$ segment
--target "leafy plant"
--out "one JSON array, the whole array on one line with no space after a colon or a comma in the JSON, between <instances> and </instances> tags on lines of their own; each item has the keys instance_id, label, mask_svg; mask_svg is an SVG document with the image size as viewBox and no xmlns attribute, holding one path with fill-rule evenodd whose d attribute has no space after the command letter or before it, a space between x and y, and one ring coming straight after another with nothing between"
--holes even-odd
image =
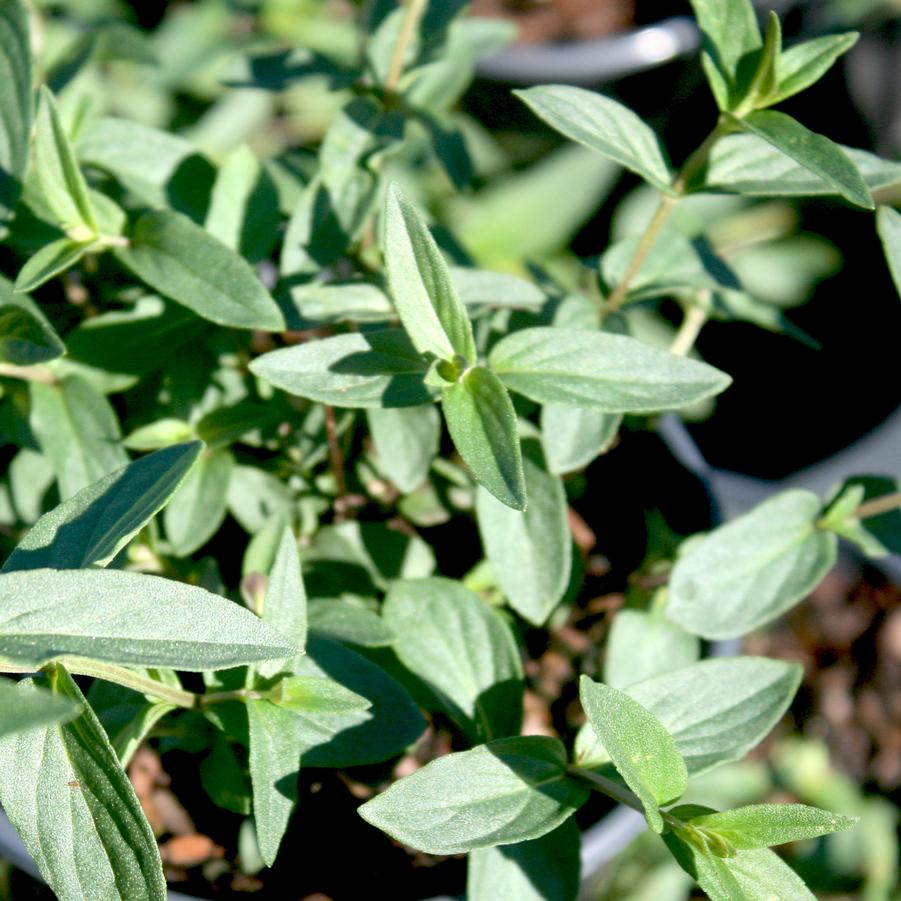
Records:
<instances>
[{"instance_id":1,"label":"leafy plant","mask_svg":"<svg viewBox=\"0 0 901 901\"><path fill-rule=\"evenodd\" d=\"M204 751L203 780L215 804L244 816L262 868L281 859L304 768L344 769L393 761L413 749L429 722L452 736L453 746L361 805L360 816L398 842L433 855L469 854L469 899L575 899L580 878L575 813L595 791L640 812L681 867L715 900L813 897L772 847L850 828L855 818L803 805L754 805L722 810L680 802L693 777L745 756L779 721L799 686L798 666L757 657L700 660L701 639L735 638L766 625L803 599L835 564L839 536L873 556L901 551L897 483L855 476L827 499L790 489L713 531L649 550L626 609L618 615L604 651L603 682L582 674L578 691L586 721L574 742L521 732L529 674L522 665L526 637L561 624L583 585L582 557L573 544L570 473L583 470L627 431L651 428L661 411L697 411L730 386L730 376L699 359L693 345L708 319L743 320L807 339L743 281L715 241L684 212L716 195L778 198L824 194L872 211L874 191L901 182L901 166L835 143L773 107L817 82L857 37L832 35L784 49L775 13L762 34L749 0L692 0L704 38L702 63L718 112L714 128L680 167L639 115L612 98L561 84L516 93L549 126L578 145L474 196L468 186L491 178L491 141L455 109L479 58L510 39L505 26L461 15L463 2L363 3L357 24L319 12L287 22L278 3L248 4L238 30L220 3L177 7L154 34L99 19L37 56L24 0L0 0L0 430L12 460L0 496L7 556L0 579L0 671L26 677L0 682L0 803L58 898L164 899L160 851L125 770L138 747L172 723L169 746ZM621 167L655 192L657 209L588 264L554 252ZM145 93L148 122L120 119L119 65L153 73ZM478 534L482 550L462 582L439 575L457 549L428 529L448 522L458 540ZM885 206L876 219L896 283L901 279L901 219ZM163 127L179 92L206 111L185 133ZM328 122L291 122L312 95L331 111ZM663 299L675 300L684 318L673 336L658 315ZM266 130L262 156L245 144L278 107L285 121ZM69 3L60 15L37 14L41 28L73 31ZM539 260L509 259L521 234ZM171 736L202 721L193 744ZM187 21L191 48L176 38Z\"/></svg>"}]
</instances>

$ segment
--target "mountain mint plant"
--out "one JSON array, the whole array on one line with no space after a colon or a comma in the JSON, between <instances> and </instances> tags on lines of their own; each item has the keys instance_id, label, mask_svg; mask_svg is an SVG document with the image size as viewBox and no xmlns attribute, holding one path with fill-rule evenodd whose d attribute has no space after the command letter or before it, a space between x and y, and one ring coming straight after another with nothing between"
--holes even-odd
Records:
<instances>
[{"instance_id":1,"label":"mountain mint plant","mask_svg":"<svg viewBox=\"0 0 901 901\"><path fill-rule=\"evenodd\" d=\"M855 818L798 804L762 804L722 810L683 801L693 777L746 755L782 718L800 683L799 665L753 656L701 659L701 641L740 637L772 622L805 597L834 566L840 536L874 557L901 550L898 486L889 479L854 476L827 498L785 490L739 518L648 558L653 588L638 580L578 688L585 724L576 736L523 734L525 637L559 628L580 596L584 565L570 529L572 480L627 431L652 428L660 412L705 408L731 384L730 375L703 362L692 348L708 319L743 320L789 332L790 322L746 287L717 242L680 211L725 199L739 212L771 198L830 196L870 214L878 190L901 182L901 165L832 142L774 107L817 82L857 38L834 34L784 48L775 13L762 34L750 0L692 0L703 38L702 66L718 110L708 135L680 166L638 114L606 95L560 84L515 92L532 113L575 144L540 165L529 188L549 192L548 221L519 215L514 241L533 248L581 186L593 204L601 169L626 168L656 193L656 212L589 262L561 253L511 261L494 229L472 186L490 181L496 147L456 106L480 58L511 39L506 25L463 15L465 3L431 0L361 3L356 24L316 4L296 22L275 2L173 6L155 32L138 30L115 1L79 20L75 4L0 0L0 425L8 466L0 497L5 562L0 579L0 670L14 677L0 679L0 805L61 901L161 901L167 893L157 841L125 770L145 741L204 754L203 783L214 803L246 818L262 868L304 854L284 837L298 802L301 769L340 770L395 761L412 750L428 725L449 733L453 749L392 782L381 767L358 814L401 845L432 855L468 855L469 901L574 901L579 887L579 833L572 816L596 792L635 810L713 901L814 898L773 847L851 828ZM893 275L901 283L901 216L885 206L876 217ZM477 533L481 558L463 579L451 579L454 538ZM665 299L683 310L676 335L647 329Z\"/></svg>"}]
</instances>

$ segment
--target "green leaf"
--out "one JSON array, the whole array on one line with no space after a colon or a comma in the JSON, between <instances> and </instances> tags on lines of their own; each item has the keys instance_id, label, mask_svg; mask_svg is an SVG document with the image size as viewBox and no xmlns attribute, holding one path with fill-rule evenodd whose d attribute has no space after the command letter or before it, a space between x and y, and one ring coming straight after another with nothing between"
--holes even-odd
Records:
<instances>
[{"instance_id":1,"label":"green leaf","mask_svg":"<svg viewBox=\"0 0 901 901\"><path fill-rule=\"evenodd\" d=\"M174 554L180 557L188 556L201 547L217 532L226 514L227 492L235 461L230 452L221 450L204 451L167 505L163 517L166 535Z\"/></svg>"},{"instance_id":2,"label":"green leaf","mask_svg":"<svg viewBox=\"0 0 901 901\"><path fill-rule=\"evenodd\" d=\"M893 554L901 554L901 510L895 509L861 519L855 516L857 507L864 502L895 493L901 490L901 483L895 478L880 476L856 476L847 480L836 495L821 523L824 527L857 544L868 556L878 558Z\"/></svg>"},{"instance_id":3,"label":"green leaf","mask_svg":"<svg viewBox=\"0 0 901 901\"><path fill-rule=\"evenodd\" d=\"M438 453L441 435L441 419L434 404L402 408L375 408L367 410L367 421L377 456L378 467L402 493L408 494L426 482L432 462Z\"/></svg>"},{"instance_id":4,"label":"green leaf","mask_svg":"<svg viewBox=\"0 0 901 901\"><path fill-rule=\"evenodd\" d=\"M342 643L364 647L389 647L393 641L393 635L378 614L361 603L349 598L321 598L310 600L308 605L309 631Z\"/></svg>"},{"instance_id":5,"label":"green leaf","mask_svg":"<svg viewBox=\"0 0 901 901\"><path fill-rule=\"evenodd\" d=\"M630 696L616 689L582 676L580 680L580 698L593 730L602 742L619 774L641 801L648 822L653 831L661 833L665 826L659 807L676 801L686 791L688 776L686 766L674 739L656 717Z\"/></svg>"},{"instance_id":6,"label":"green leaf","mask_svg":"<svg viewBox=\"0 0 901 901\"><path fill-rule=\"evenodd\" d=\"M712 901L815 901L815 897L807 888L801 879L778 855L767 849L740 851L733 857L723 859L684 841L675 831L663 835L663 840L682 868L694 878Z\"/></svg>"},{"instance_id":7,"label":"green leaf","mask_svg":"<svg viewBox=\"0 0 901 901\"><path fill-rule=\"evenodd\" d=\"M285 323L280 310L247 262L210 234L182 214L171 211L155 211L142 214L130 229L128 246L114 250L117 258L139 278L156 291L187 307L203 318L223 326L281 332Z\"/></svg>"},{"instance_id":8,"label":"green leaf","mask_svg":"<svg viewBox=\"0 0 901 901\"><path fill-rule=\"evenodd\" d=\"M491 351L489 363L508 388L540 403L554 403L595 408L607 413L648 412L685 407L721 392L732 382L728 375L710 366L672 354L625 336L552 327L535 327L515 332L500 340Z\"/></svg>"},{"instance_id":9,"label":"green leaf","mask_svg":"<svg viewBox=\"0 0 901 901\"><path fill-rule=\"evenodd\" d=\"M451 360L457 355L470 364L476 362L476 347L468 315L456 292L446 263L422 218L396 185L389 186L385 215L385 234L384 255L391 295L405 329L420 353L431 353L441 359Z\"/></svg>"},{"instance_id":10,"label":"green leaf","mask_svg":"<svg viewBox=\"0 0 901 901\"><path fill-rule=\"evenodd\" d=\"M760 804L692 817L687 821L694 827L712 832L724 838L737 850L746 850L769 847L795 841L800 841L849 829L859 822L859 818L837 814L801 804ZM680 816L677 808L672 814Z\"/></svg>"},{"instance_id":11,"label":"green leaf","mask_svg":"<svg viewBox=\"0 0 901 901\"><path fill-rule=\"evenodd\" d=\"M18 203L27 166L32 125L32 90L33 80L29 25L29 10L23 0L8 0L0 5L0 239L5 236L5 226Z\"/></svg>"},{"instance_id":12,"label":"green leaf","mask_svg":"<svg viewBox=\"0 0 901 901\"><path fill-rule=\"evenodd\" d=\"M391 586L383 606L384 623L394 635L393 648L403 665L424 683L440 709L459 723L473 743L518 734L522 723L523 681L519 650L509 627L500 615L459 583L443 578L398 581Z\"/></svg>"},{"instance_id":13,"label":"green leaf","mask_svg":"<svg viewBox=\"0 0 901 901\"><path fill-rule=\"evenodd\" d=\"M865 180L854 164L839 146L827 138L811 131L791 117L779 112L767 110L752 113L742 119L732 119L741 128L761 138L824 181L828 185L851 203L866 209L874 209L875 205Z\"/></svg>"},{"instance_id":14,"label":"green leaf","mask_svg":"<svg viewBox=\"0 0 901 901\"><path fill-rule=\"evenodd\" d=\"M74 241L66 236L42 247L30 257L19 272L15 284L15 291L24 293L31 291L75 265L92 247L97 246L93 241Z\"/></svg>"},{"instance_id":15,"label":"green leaf","mask_svg":"<svg viewBox=\"0 0 901 901\"><path fill-rule=\"evenodd\" d=\"M691 775L700 774L724 763L739 760L762 740L783 716L798 688L802 673L801 666L767 658L737 657L703 661L629 686L625 691L654 715L673 737ZM576 745L576 759L582 766L607 759L607 755L598 752L596 737L590 727L579 734Z\"/></svg>"},{"instance_id":16,"label":"green leaf","mask_svg":"<svg viewBox=\"0 0 901 901\"><path fill-rule=\"evenodd\" d=\"M31 408L30 424L42 450L51 463L56 474L61 497L65 500L103 477L127 464L128 458L121 444L121 434L115 412L107 400L86 381L70 375L57 384L49 385L34 382L30 384Z\"/></svg>"},{"instance_id":17,"label":"green leaf","mask_svg":"<svg viewBox=\"0 0 901 901\"><path fill-rule=\"evenodd\" d=\"M263 354L250 364L250 370L259 377L289 393L336 406L355 408L417 406L432 399L423 381L427 365L401 329L346 334L313 341Z\"/></svg>"},{"instance_id":18,"label":"green leaf","mask_svg":"<svg viewBox=\"0 0 901 901\"><path fill-rule=\"evenodd\" d=\"M369 700L345 688L339 683L331 679L313 676L287 676L279 681L266 695L266 700L279 707L290 710L333 716L341 716L367 710L372 706Z\"/></svg>"},{"instance_id":19,"label":"green leaf","mask_svg":"<svg viewBox=\"0 0 901 901\"><path fill-rule=\"evenodd\" d=\"M608 636L604 661L603 681L614 688L621 689L658 675L680 669L697 661L700 655L700 642L697 637L688 633L658 613L624 608L616 615Z\"/></svg>"},{"instance_id":20,"label":"green leaf","mask_svg":"<svg viewBox=\"0 0 901 901\"><path fill-rule=\"evenodd\" d=\"M226 737L221 732L216 734L211 752L200 762L199 771L202 786L211 801L219 807L239 814L246 817L252 813L252 789L243 767Z\"/></svg>"},{"instance_id":21,"label":"green leaf","mask_svg":"<svg viewBox=\"0 0 901 901\"><path fill-rule=\"evenodd\" d=\"M813 590L836 562L837 537L816 525L821 511L820 499L808 491L790 490L781 493L694 543L676 563L671 575L666 613L668 617L689 631L706 638L717 639L744 635L781 615Z\"/></svg>"},{"instance_id":22,"label":"green leaf","mask_svg":"<svg viewBox=\"0 0 901 901\"><path fill-rule=\"evenodd\" d=\"M558 404L546 404L542 407L541 418L542 441L549 472L560 475L585 468L598 456L610 448L618 435L622 420L622 415L604 413L595 409L574 407Z\"/></svg>"},{"instance_id":23,"label":"green leaf","mask_svg":"<svg viewBox=\"0 0 901 901\"><path fill-rule=\"evenodd\" d=\"M461 301L467 306L497 308L513 308L537 311L546 303L547 297L543 291L529 280L507 273L464 267L451 267L450 271L453 282Z\"/></svg>"},{"instance_id":24,"label":"green leaf","mask_svg":"<svg viewBox=\"0 0 901 901\"><path fill-rule=\"evenodd\" d=\"M476 850L469 854L466 899L470 901L576 901L580 882L580 852L581 835L574 819L570 818L554 830L539 838L514 844Z\"/></svg>"},{"instance_id":25,"label":"green leaf","mask_svg":"<svg viewBox=\"0 0 901 901\"><path fill-rule=\"evenodd\" d=\"M30 298L15 294L7 282L0 276L0 361L26 366L49 362L65 353L65 346L49 322Z\"/></svg>"},{"instance_id":26,"label":"green leaf","mask_svg":"<svg viewBox=\"0 0 901 901\"><path fill-rule=\"evenodd\" d=\"M295 716L292 711L281 709L266 701L252 700L247 703L250 748L249 765L253 797L253 811L259 849L266 866L273 866L297 797L297 787L300 764L300 751L294 734Z\"/></svg>"},{"instance_id":27,"label":"green leaf","mask_svg":"<svg viewBox=\"0 0 901 901\"><path fill-rule=\"evenodd\" d=\"M0 679L0 739L14 732L19 732L70 720L79 714L82 708L79 704L64 697L39 689L28 691L19 688L17 684L7 679Z\"/></svg>"},{"instance_id":28,"label":"green leaf","mask_svg":"<svg viewBox=\"0 0 901 901\"><path fill-rule=\"evenodd\" d=\"M250 262L258 262L269 255L277 239L279 222L278 193L272 178L249 147L242 145L229 153L223 161L216 178L206 219L206 229L216 238Z\"/></svg>"},{"instance_id":29,"label":"green leaf","mask_svg":"<svg viewBox=\"0 0 901 901\"><path fill-rule=\"evenodd\" d=\"M607 97L585 89L564 85L542 85L524 90L514 91L539 117L565 136L615 161L666 193L672 192L672 173L666 158L666 153L654 132L629 108Z\"/></svg>"},{"instance_id":30,"label":"green leaf","mask_svg":"<svg viewBox=\"0 0 901 901\"><path fill-rule=\"evenodd\" d=\"M52 95L46 87L41 87L35 125L33 171L47 209L54 218L54 224L66 232L74 231L81 240L92 238L99 231L97 220L87 185L79 167Z\"/></svg>"},{"instance_id":31,"label":"green leaf","mask_svg":"<svg viewBox=\"0 0 901 901\"><path fill-rule=\"evenodd\" d=\"M296 539L290 528L285 528L270 573L262 610L257 612L265 622L295 644L299 652L304 652L307 635L307 603ZM260 664L257 671L264 676L273 676L283 668L284 662L274 661Z\"/></svg>"},{"instance_id":32,"label":"green leaf","mask_svg":"<svg viewBox=\"0 0 901 901\"><path fill-rule=\"evenodd\" d=\"M742 100L754 70L748 65L755 63L762 42L754 8L750 0L690 0L703 35L703 50L702 61L705 73L719 107L724 110L733 108Z\"/></svg>"},{"instance_id":33,"label":"green leaf","mask_svg":"<svg viewBox=\"0 0 901 901\"><path fill-rule=\"evenodd\" d=\"M466 371L460 380L442 391L442 407L450 434L456 448L470 469L476 481L503 503L519 511L525 510L527 501L525 481L515 412L510 398L502 383L492 371L484 367L474 367Z\"/></svg>"},{"instance_id":34,"label":"green leaf","mask_svg":"<svg viewBox=\"0 0 901 901\"><path fill-rule=\"evenodd\" d=\"M137 428L123 439L123 445L130 450L145 451L154 451L163 449L177 443L189 441L194 434L194 430L189 423L177 418L164 418Z\"/></svg>"},{"instance_id":35,"label":"green leaf","mask_svg":"<svg viewBox=\"0 0 901 901\"><path fill-rule=\"evenodd\" d=\"M877 228L887 262L898 293L901 294L901 213L887 206L880 206L877 213Z\"/></svg>"},{"instance_id":36,"label":"green leaf","mask_svg":"<svg viewBox=\"0 0 901 901\"><path fill-rule=\"evenodd\" d=\"M273 516L280 516L285 523L294 515L294 492L290 486L270 472L257 466L235 465L231 471L226 499L229 511L248 533L255 535L269 523Z\"/></svg>"},{"instance_id":37,"label":"green leaf","mask_svg":"<svg viewBox=\"0 0 901 901\"><path fill-rule=\"evenodd\" d=\"M273 658L283 659L296 649L284 638L240 606L200 588L149 575L116 570L39 570L0 574L0 655L35 666L65 655L76 656L125 665L168 667L189 671L225 668Z\"/></svg>"},{"instance_id":38,"label":"green leaf","mask_svg":"<svg viewBox=\"0 0 901 901\"><path fill-rule=\"evenodd\" d=\"M84 489L41 517L14 550L3 566L3 572L43 568L78 569L94 565L106 565L150 520L166 503L186 477L202 449L201 442L190 442L158 451L133 462Z\"/></svg>"},{"instance_id":39,"label":"green leaf","mask_svg":"<svg viewBox=\"0 0 901 901\"><path fill-rule=\"evenodd\" d=\"M777 14L771 10L769 17L763 46L760 52L757 67L747 92L745 103L751 103L755 109L772 104L772 97L775 93L778 82L777 66L782 50L782 36L781 23Z\"/></svg>"},{"instance_id":40,"label":"green leaf","mask_svg":"<svg viewBox=\"0 0 901 901\"><path fill-rule=\"evenodd\" d=\"M695 189L736 193L753 196L816 196L841 194L840 190L757 136L749 134L738 134L725 137L716 143L711 152L704 178L704 186ZM859 171L869 189L874 190L901 183L901 164L883 159L859 149L838 145Z\"/></svg>"},{"instance_id":41,"label":"green leaf","mask_svg":"<svg viewBox=\"0 0 901 901\"><path fill-rule=\"evenodd\" d=\"M539 838L560 825L587 800L588 789L567 774L565 749L559 740L540 736L502 738L471 750L442 756L391 786L387 791L359 807L361 817L402 843L430 854L452 854Z\"/></svg>"},{"instance_id":42,"label":"green leaf","mask_svg":"<svg viewBox=\"0 0 901 901\"><path fill-rule=\"evenodd\" d=\"M859 37L859 32L847 32L842 34L826 35L799 43L783 52L777 62L778 85L770 102L775 105L800 92L820 80L838 59L855 45Z\"/></svg>"},{"instance_id":43,"label":"green leaf","mask_svg":"<svg viewBox=\"0 0 901 901\"><path fill-rule=\"evenodd\" d=\"M524 513L512 509L481 488L476 495L476 510L479 530L486 556L511 607L532 624L538 626L543 625L564 596L570 580L572 539L569 531L567 499L561 478L547 473L533 443L529 442L522 462L528 506Z\"/></svg>"},{"instance_id":44,"label":"green leaf","mask_svg":"<svg viewBox=\"0 0 901 901\"><path fill-rule=\"evenodd\" d=\"M75 683L62 668L56 667L51 678L54 691L82 709L81 715L66 724L38 727L0 739L0 803L58 901L83 901L87 897L102 899L140 898L149 901L166 901L166 886L156 841L135 793L103 729ZM38 695L30 679L17 687L21 697L31 703Z\"/></svg>"},{"instance_id":45,"label":"green leaf","mask_svg":"<svg viewBox=\"0 0 901 901\"><path fill-rule=\"evenodd\" d=\"M381 668L354 651L330 640L310 635L306 654L293 661L294 676L330 678L371 703L368 709L357 708L342 714L326 713L311 710L297 711L278 710L291 718L280 719L291 732L298 754L308 766L342 769L347 767L377 763L398 755L419 738L426 725L416 705L404 688Z\"/></svg>"}]
</instances>

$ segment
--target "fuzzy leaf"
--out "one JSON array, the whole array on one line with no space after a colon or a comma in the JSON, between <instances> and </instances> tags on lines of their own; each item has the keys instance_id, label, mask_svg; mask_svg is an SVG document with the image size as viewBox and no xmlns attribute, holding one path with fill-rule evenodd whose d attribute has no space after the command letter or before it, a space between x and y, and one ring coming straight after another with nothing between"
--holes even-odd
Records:
<instances>
[{"instance_id":1,"label":"fuzzy leaf","mask_svg":"<svg viewBox=\"0 0 901 901\"><path fill-rule=\"evenodd\" d=\"M569 138L624 166L664 192L671 191L672 176L663 147L654 132L629 108L607 97L585 89L564 85L542 85L514 93L553 128Z\"/></svg>"},{"instance_id":2,"label":"fuzzy leaf","mask_svg":"<svg viewBox=\"0 0 901 901\"><path fill-rule=\"evenodd\" d=\"M804 90L821 79L837 60L855 45L859 37L858 32L847 32L842 34L826 35L799 43L782 53L777 63L778 86L770 102L775 105Z\"/></svg>"},{"instance_id":3,"label":"fuzzy leaf","mask_svg":"<svg viewBox=\"0 0 901 901\"><path fill-rule=\"evenodd\" d=\"M76 656L125 665L167 667L191 671L219 669L262 660L288 657L296 648L242 607L202 589L155 576L116 570L58 570L42 569L0 574L0 655L36 667L63 655Z\"/></svg>"},{"instance_id":4,"label":"fuzzy leaf","mask_svg":"<svg viewBox=\"0 0 901 901\"><path fill-rule=\"evenodd\" d=\"M673 738L654 715L628 695L602 683L595 682L583 675L580 681L580 698L593 730L602 742L619 774L641 801L650 827L657 833L663 832L664 822L659 808L676 800L686 791L688 776L686 765Z\"/></svg>"},{"instance_id":5,"label":"fuzzy leaf","mask_svg":"<svg viewBox=\"0 0 901 901\"><path fill-rule=\"evenodd\" d=\"M0 738L16 732L20 732L50 725L59 722L67 722L79 714L82 708L78 703L59 695L37 688L27 691L8 679L0 679Z\"/></svg>"},{"instance_id":6,"label":"fuzzy leaf","mask_svg":"<svg viewBox=\"0 0 901 901\"><path fill-rule=\"evenodd\" d=\"M579 331L553 327L535 327L512 333L499 341L490 352L489 363L508 388L540 403L555 403L594 408L609 413L632 412L651 412L688 406L725 390L731 382L729 376L710 366L672 354L628 337L601 332Z\"/></svg>"},{"instance_id":7,"label":"fuzzy leaf","mask_svg":"<svg viewBox=\"0 0 901 901\"><path fill-rule=\"evenodd\" d=\"M459 723L473 743L518 734L522 722L523 680L519 651L510 628L500 615L459 583L443 578L395 582L390 588L383 607L384 622L394 635L393 646L400 661L426 685L441 709Z\"/></svg>"},{"instance_id":8,"label":"fuzzy leaf","mask_svg":"<svg viewBox=\"0 0 901 901\"><path fill-rule=\"evenodd\" d=\"M26 366L49 362L65 353L65 346L49 322L30 298L15 294L7 282L0 276L0 361Z\"/></svg>"},{"instance_id":9,"label":"fuzzy leaf","mask_svg":"<svg viewBox=\"0 0 901 901\"><path fill-rule=\"evenodd\" d=\"M820 498L808 491L790 490L781 493L694 543L676 563L670 581L667 616L690 632L711 639L740 636L778 617L812 591L834 564L837 552L837 538L817 525L821 510Z\"/></svg>"},{"instance_id":10,"label":"fuzzy leaf","mask_svg":"<svg viewBox=\"0 0 901 901\"><path fill-rule=\"evenodd\" d=\"M378 468L405 494L412 492L426 481L432 462L438 453L441 435L441 419L434 404L402 408L376 408L367 410L367 420L378 460Z\"/></svg>"},{"instance_id":11,"label":"fuzzy leaf","mask_svg":"<svg viewBox=\"0 0 901 901\"><path fill-rule=\"evenodd\" d=\"M0 238L4 237L6 221L10 218L21 194L27 164L32 125L32 87L33 81L29 26L29 12L27 4L21 0L6 0L0 7Z\"/></svg>"},{"instance_id":12,"label":"fuzzy leaf","mask_svg":"<svg viewBox=\"0 0 901 901\"><path fill-rule=\"evenodd\" d=\"M560 475L582 469L587 466L598 456L611 447L617 436L622 422L622 415L605 413L596 409L575 407L559 404L547 404L542 407L541 418L542 443L550 472Z\"/></svg>"},{"instance_id":13,"label":"fuzzy leaf","mask_svg":"<svg viewBox=\"0 0 901 901\"><path fill-rule=\"evenodd\" d=\"M451 854L538 838L559 826L587 800L588 789L567 774L565 750L560 740L538 736L499 739L470 750L440 757L400 781L358 809L365 820L401 842L430 854Z\"/></svg>"},{"instance_id":14,"label":"fuzzy leaf","mask_svg":"<svg viewBox=\"0 0 901 901\"><path fill-rule=\"evenodd\" d=\"M92 484L41 517L14 550L3 566L3 572L43 568L78 569L94 565L106 565L169 500L193 466L202 448L201 442L190 442L161 450L140 459Z\"/></svg>"},{"instance_id":15,"label":"fuzzy leaf","mask_svg":"<svg viewBox=\"0 0 901 901\"><path fill-rule=\"evenodd\" d=\"M473 367L464 374L460 380L442 391L442 408L452 440L477 482L503 503L515 510L522 511L526 509L527 497L515 410L506 389L496 375L486 367Z\"/></svg>"},{"instance_id":16,"label":"fuzzy leaf","mask_svg":"<svg viewBox=\"0 0 901 901\"><path fill-rule=\"evenodd\" d=\"M887 206L880 206L877 215L877 227L887 262L898 293L901 294L901 213Z\"/></svg>"}]
</instances>

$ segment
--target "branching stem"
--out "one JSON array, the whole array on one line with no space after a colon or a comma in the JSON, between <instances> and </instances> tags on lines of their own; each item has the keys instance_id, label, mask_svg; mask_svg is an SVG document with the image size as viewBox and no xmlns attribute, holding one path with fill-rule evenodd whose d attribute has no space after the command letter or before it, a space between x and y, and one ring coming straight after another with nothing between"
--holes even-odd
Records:
<instances>
[{"instance_id":1,"label":"branching stem","mask_svg":"<svg viewBox=\"0 0 901 901\"><path fill-rule=\"evenodd\" d=\"M880 515L901 508L901 491L882 496L865 502L858 507L853 513L853 517L857 519L864 519Z\"/></svg>"}]
</instances>

